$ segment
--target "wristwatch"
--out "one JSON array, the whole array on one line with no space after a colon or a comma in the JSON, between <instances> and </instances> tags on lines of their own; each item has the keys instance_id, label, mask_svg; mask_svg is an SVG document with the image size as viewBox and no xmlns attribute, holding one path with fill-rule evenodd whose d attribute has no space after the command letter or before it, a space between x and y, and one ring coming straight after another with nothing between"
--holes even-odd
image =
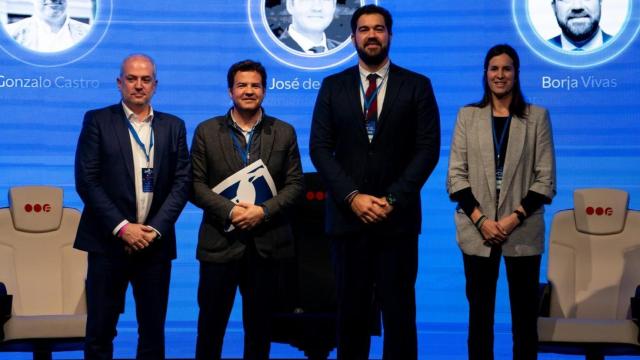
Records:
<instances>
[{"instance_id":1,"label":"wristwatch","mask_svg":"<svg viewBox=\"0 0 640 360\"><path fill-rule=\"evenodd\" d=\"M397 200L395 196L392 194L390 193L386 195L386 200L389 205L394 206L396 204Z\"/></svg>"}]
</instances>

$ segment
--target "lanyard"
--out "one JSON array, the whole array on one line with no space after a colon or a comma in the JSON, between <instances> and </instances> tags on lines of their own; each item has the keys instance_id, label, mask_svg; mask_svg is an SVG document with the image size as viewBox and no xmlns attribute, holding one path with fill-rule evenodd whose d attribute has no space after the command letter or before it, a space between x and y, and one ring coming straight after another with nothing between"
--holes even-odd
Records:
<instances>
[{"instance_id":1,"label":"lanyard","mask_svg":"<svg viewBox=\"0 0 640 360\"><path fill-rule=\"evenodd\" d=\"M388 68L385 74L382 78L382 80L379 86L377 86L375 91L373 92L369 98L367 98L365 89L364 88L363 83L361 80L359 83L363 99L364 111L365 117L367 113L370 106L373 101L377 97L378 93L383 86L385 81L386 81L389 70Z\"/></svg>"},{"instance_id":2,"label":"lanyard","mask_svg":"<svg viewBox=\"0 0 640 360\"><path fill-rule=\"evenodd\" d=\"M497 158L499 161L501 152L502 146L504 143L505 136L508 131L510 122L511 120L511 115L509 115L503 127L501 137L499 142L498 143L495 127L495 119L493 122L492 130L494 143L496 147L497 154ZM495 165L498 166L498 164Z\"/></svg>"},{"instance_id":3,"label":"lanyard","mask_svg":"<svg viewBox=\"0 0 640 360\"><path fill-rule=\"evenodd\" d=\"M134 139L139 146L141 148L145 155L147 160L147 165L149 168L150 160L150 154L154 144L153 130L151 127L150 135L150 139L149 152L147 152L147 150L144 144L141 140L137 132L134 128L131 123L131 121L127 120L127 124L130 132L134 138Z\"/></svg>"},{"instance_id":4,"label":"lanyard","mask_svg":"<svg viewBox=\"0 0 640 360\"><path fill-rule=\"evenodd\" d=\"M238 151L242 159L244 166L247 166L250 159L250 150L253 137L255 132L255 128L249 131L249 136L246 143L246 148L243 148L234 133L232 129L230 129L230 135L234 144L234 148Z\"/></svg>"}]
</instances>

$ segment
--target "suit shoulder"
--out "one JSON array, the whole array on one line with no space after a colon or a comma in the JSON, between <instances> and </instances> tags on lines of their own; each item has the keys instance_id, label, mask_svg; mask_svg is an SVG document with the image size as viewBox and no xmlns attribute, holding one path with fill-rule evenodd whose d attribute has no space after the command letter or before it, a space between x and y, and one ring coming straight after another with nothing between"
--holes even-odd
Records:
<instances>
[{"instance_id":1,"label":"suit shoulder","mask_svg":"<svg viewBox=\"0 0 640 360\"><path fill-rule=\"evenodd\" d=\"M113 115L123 111L120 104L110 105L105 107L88 110L85 114L85 118L89 117L101 119L99 118L109 118Z\"/></svg>"},{"instance_id":2,"label":"suit shoulder","mask_svg":"<svg viewBox=\"0 0 640 360\"><path fill-rule=\"evenodd\" d=\"M184 124L184 122L182 119L175 115L168 113L156 111L154 109L154 117L155 117L162 120L161 121L172 123Z\"/></svg>"},{"instance_id":3,"label":"suit shoulder","mask_svg":"<svg viewBox=\"0 0 640 360\"><path fill-rule=\"evenodd\" d=\"M353 75L354 71L357 74L358 70L357 66L353 66L340 71L340 72L329 75L323 80L326 82L331 82L340 81Z\"/></svg>"},{"instance_id":4,"label":"suit shoulder","mask_svg":"<svg viewBox=\"0 0 640 360\"><path fill-rule=\"evenodd\" d=\"M529 104L528 109L529 117L533 118L534 119L540 118L545 116L545 114L548 114L548 110L546 108L533 104Z\"/></svg>"},{"instance_id":5,"label":"suit shoulder","mask_svg":"<svg viewBox=\"0 0 640 360\"><path fill-rule=\"evenodd\" d=\"M403 67L397 65L391 64L392 68L391 67L392 72L397 76L401 76L419 82L431 83L431 80L425 75L412 70L407 69Z\"/></svg>"},{"instance_id":6,"label":"suit shoulder","mask_svg":"<svg viewBox=\"0 0 640 360\"><path fill-rule=\"evenodd\" d=\"M281 130L284 130L288 132L295 132L295 128L289 123L287 122L274 117L269 117L269 119L273 120L274 126L274 128Z\"/></svg>"},{"instance_id":7,"label":"suit shoulder","mask_svg":"<svg viewBox=\"0 0 640 360\"><path fill-rule=\"evenodd\" d=\"M210 118L200 122L196 127L196 131L203 129L207 129L216 127L223 123L226 117L224 116L216 116L211 118Z\"/></svg>"}]
</instances>

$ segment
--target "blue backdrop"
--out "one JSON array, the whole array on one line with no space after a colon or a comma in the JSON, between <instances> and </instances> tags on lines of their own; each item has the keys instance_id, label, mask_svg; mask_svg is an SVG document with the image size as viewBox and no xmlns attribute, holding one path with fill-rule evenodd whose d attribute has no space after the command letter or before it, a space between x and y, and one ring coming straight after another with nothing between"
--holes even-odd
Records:
<instances>
[{"instance_id":1,"label":"blue backdrop","mask_svg":"<svg viewBox=\"0 0 640 360\"><path fill-rule=\"evenodd\" d=\"M458 107L481 98L482 61L487 48L497 43L510 43L521 53L521 84L527 100L550 109L557 155L558 195L547 211L548 222L555 211L572 207L572 190L581 187L614 187L630 192L631 207L640 208L640 46L636 38L640 21L640 0L603 0L602 27L615 37L599 49L578 54L560 51L545 40L559 33L549 1L528 0L396 1L377 1L394 14L391 61L431 77L441 113L442 145L440 163L423 189L424 228L420 239L420 266L417 284L418 318L421 340L420 351L424 356L440 345L432 330L459 334L447 340L451 345L464 349L467 310L461 257L455 241L453 210L444 189L450 139ZM259 60L266 66L269 77L265 111L293 124L297 131L305 171L314 171L307 153L311 113L321 79L357 62L350 43L326 55L305 56L290 52L279 44L268 27L274 18L287 19L280 2L262 1L191 0L184 2L165 0L88 0L92 30L78 45L59 53L40 53L23 48L0 29L0 193L5 194L12 185L47 184L64 187L66 206L83 208L74 187L73 172L74 153L84 111L119 101L115 80L121 59L132 52L144 52L157 61L159 85L153 104L156 109L178 115L186 121L189 141L198 122L225 112L231 104L226 87L226 71L231 63L247 58ZM171 357L187 357L193 354L197 314L196 291L198 275L194 252L201 211L189 204L178 221L178 259L174 262L167 327L167 354ZM126 312L121 319L115 355L133 358L136 333L134 308L129 298ZM238 357L241 353L241 315L237 302L233 312L224 351L225 356ZM348 18L356 1L340 1L332 29L335 34L348 34ZM509 314L507 296L501 279L496 315L497 329L508 334ZM12 5L21 1L0 0L0 18L4 23L11 17ZM273 348L276 356L298 356L297 352L284 347ZM380 344L374 343L372 357L380 357ZM0 197L0 206L7 206L7 198ZM0 359L16 357L0 354Z\"/></svg>"}]
</instances>

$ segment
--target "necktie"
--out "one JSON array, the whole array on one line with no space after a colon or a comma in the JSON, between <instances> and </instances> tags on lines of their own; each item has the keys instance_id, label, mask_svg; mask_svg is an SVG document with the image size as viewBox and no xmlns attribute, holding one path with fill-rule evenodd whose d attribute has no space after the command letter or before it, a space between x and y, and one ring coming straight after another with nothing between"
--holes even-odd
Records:
<instances>
[{"instance_id":1,"label":"necktie","mask_svg":"<svg viewBox=\"0 0 640 360\"><path fill-rule=\"evenodd\" d=\"M376 124L377 120L377 98L378 92L377 85L376 81L379 76L374 73L367 75L367 78L369 85L366 91L364 100L365 106L365 119L368 136L370 143L375 133Z\"/></svg>"},{"instance_id":2,"label":"necktie","mask_svg":"<svg viewBox=\"0 0 640 360\"><path fill-rule=\"evenodd\" d=\"M311 51L313 53L321 53L325 52L325 47L323 46L315 46L313 47L312 47L308 50Z\"/></svg>"}]
</instances>

